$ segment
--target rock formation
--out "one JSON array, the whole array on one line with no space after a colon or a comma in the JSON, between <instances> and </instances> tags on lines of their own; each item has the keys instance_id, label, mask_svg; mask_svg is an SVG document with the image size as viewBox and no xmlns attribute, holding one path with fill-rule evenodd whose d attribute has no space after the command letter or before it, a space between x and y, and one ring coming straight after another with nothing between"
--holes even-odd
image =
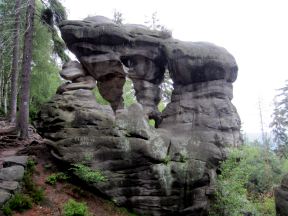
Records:
<instances>
[{"instance_id":1,"label":"rock formation","mask_svg":"<svg viewBox=\"0 0 288 216\"><path fill-rule=\"evenodd\" d=\"M4 205L6 201L14 194L18 192L19 192L20 187L21 189L20 183L24 175L25 168L27 164L28 158L28 156L6 156L8 157L3 156L5 157L0 157L0 208ZM0 214L1 214L1 210L0 210Z\"/></svg>"},{"instance_id":2,"label":"rock formation","mask_svg":"<svg viewBox=\"0 0 288 216\"><path fill-rule=\"evenodd\" d=\"M224 49L209 43L182 42L174 39L166 32L154 31L140 25L117 25L105 17L97 16L80 21L64 21L60 26L62 36L68 47L76 56L80 63L72 62L62 68L61 77L73 81L59 88L58 93L51 101L43 106L37 124L38 129L46 139L55 158L69 164L84 163L93 170L100 170L107 180L102 182L86 182L88 184L112 199L117 204L125 206L145 215L207 215L210 199L213 195L216 172L220 161L226 158L226 148L241 144L240 131L240 120L235 107L231 103L233 95L232 84L237 78L237 65L233 56ZM161 115L157 108L161 92L160 86L167 68L174 84L171 101ZM138 103L134 104L127 108L123 107L122 90L127 76L132 79ZM90 75L96 80L101 94L112 106L102 106L97 103L91 90L93 86ZM148 119L155 119L156 129L148 124Z\"/></svg>"},{"instance_id":3,"label":"rock formation","mask_svg":"<svg viewBox=\"0 0 288 216\"><path fill-rule=\"evenodd\" d=\"M96 83L95 79L91 76L87 75L87 74L80 63L76 61L71 61L63 65L62 70L61 72L60 70L60 76L65 79L70 81L63 84L57 89L57 93L60 94L64 92L74 90L81 89L85 89L92 90L96 87Z\"/></svg>"},{"instance_id":4,"label":"rock formation","mask_svg":"<svg viewBox=\"0 0 288 216\"><path fill-rule=\"evenodd\" d=\"M282 180L281 185L275 189L275 195L276 209L277 215L282 216L288 216L288 174L286 174Z\"/></svg>"}]
</instances>

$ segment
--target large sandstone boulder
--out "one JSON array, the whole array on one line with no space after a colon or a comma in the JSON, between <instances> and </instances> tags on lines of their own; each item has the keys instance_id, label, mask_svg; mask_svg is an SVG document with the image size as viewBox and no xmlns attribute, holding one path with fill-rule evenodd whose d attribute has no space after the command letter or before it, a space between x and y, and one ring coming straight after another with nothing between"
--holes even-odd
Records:
<instances>
[{"instance_id":1,"label":"large sandstone boulder","mask_svg":"<svg viewBox=\"0 0 288 216\"><path fill-rule=\"evenodd\" d=\"M65 78L72 80L69 87L62 87L51 101L43 105L37 123L37 128L46 139L54 158L71 165L81 163L93 170L101 171L107 181L85 183L109 197L118 204L132 209L142 215L207 215L211 197L214 193L216 173L220 161L225 159L227 148L241 144L240 129L240 120L236 110L231 101L233 97L232 84L237 76L237 65L234 58L225 49L209 43L182 42L171 38L166 32L153 31L141 25L117 25L105 17L97 16L88 18L83 21L65 21L60 25L61 33L68 47L77 57L79 61L78 65L73 63L68 66L76 69ZM171 100L161 115L157 107L160 100L160 86L167 68L174 83L174 88ZM109 101L112 107L98 105L90 88L72 88L77 81L85 80L82 76L90 76L97 81L98 88L103 97ZM123 107L122 90L127 76L132 79L138 103L134 104L127 108ZM152 118L156 120L158 129L150 126L147 121ZM82 66L85 75L78 73Z\"/></svg>"},{"instance_id":2,"label":"large sandstone boulder","mask_svg":"<svg viewBox=\"0 0 288 216\"><path fill-rule=\"evenodd\" d=\"M282 216L288 216L288 174L286 174L282 180L281 184L279 187L275 188L275 195L276 209L277 215Z\"/></svg>"}]
</instances>

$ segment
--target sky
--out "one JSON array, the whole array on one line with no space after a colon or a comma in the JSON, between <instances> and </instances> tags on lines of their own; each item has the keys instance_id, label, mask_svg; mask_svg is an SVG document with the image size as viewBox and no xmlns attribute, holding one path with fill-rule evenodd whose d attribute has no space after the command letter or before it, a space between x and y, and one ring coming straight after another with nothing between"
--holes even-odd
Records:
<instances>
[{"instance_id":1,"label":"sky","mask_svg":"<svg viewBox=\"0 0 288 216\"><path fill-rule=\"evenodd\" d=\"M236 107L242 121L242 131L249 133L260 133L261 129L259 106L260 103L263 116L264 130L269 132L269 126L273 109L273 99L277 92L276 90L284 86L286 80L288 80L288 12L288 0L169 0L147 0L143 1L129 0L104 0L100 1L94 0L62 0L68 12L68 19L73 20L79 20L83 19L89 15L101 15L112 18L114 10L121 12L124 18L124 23L133 23L142 24L151 17L153 12L156 12L160 23L172 30L173 37L185 41L207 41L226 48L235 58L239 66L238 77L234 84L234 98L232 102Z\"/></svg>"}]
</instances>

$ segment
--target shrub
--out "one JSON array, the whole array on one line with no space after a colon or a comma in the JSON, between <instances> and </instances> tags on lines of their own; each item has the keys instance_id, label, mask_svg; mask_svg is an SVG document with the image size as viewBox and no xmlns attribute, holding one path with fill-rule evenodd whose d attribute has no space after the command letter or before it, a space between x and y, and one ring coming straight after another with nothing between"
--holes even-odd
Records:
<instances>
[{"instance_id":1,"label":"shrub","mask_svg":"<svg viewBox=\"0 0 288 216\"><path fill-rule=\"evenodd\" d=\"M89 216L90 214L88 210L88 208L86 204L84 203L78 202L72 199L69 199L64 205L64 216Z\"/></svg>"},{"instance_id":2,"label":"shrub","mask_svg":"<svg viewBox=\"0 0 288 216\"><path fill-rule=\"evenodd\" d=\"M263 197L263 200L257 201L256 199L256 207L258 211L261 216L272 216L276 215L276 212L275 201L274 197L272 197L268 195L268 196Z\"/></svg>"},{"instance_id":3,"label":"shrub","mask_svg":"<svg viewBox=\"0 0 288 216\"><path fill-rule=\"evenodd\" d=\"M39 204L44 198L44 189L39 187L37 187L35 186L33 190L33 191L28 192L28 193L32 199L34 203Z\"/></svg>"},{"instance_id":4,"label":"shrub","mask_svg":"<svg viewBox=\"0 0 288 216\"><path fill-rule=\"evenodd\" d=\"M25 210L32 208L32 201L28 196L18 193L17 192L3 207L3 213L6 215L12 215L12 211L15 211L22 212Z\"/></svg>"},{"instance_id":5,"label":"shrub","mask_svg":"<svg viewBox=\"0 0 288 216\"><path fill-rule=\"evenodd\" d=\"M73 170L74 174L78 176L81 179L89 183L94 183L98 182L105 181L107 180L105 176L99 171L95 171L88 167L82 164L75 164L73 165L74 167L70 169Z\"/></svg>"},{"instance_id":6,"label":"shrub","mask_svg":"<svg viewBox=\"0 0 288 216\"><path fill-rule=\"evenodd\" d=\"M55 185L57 181L58 181L62 182L67 180L69 178L65 173L59 172L60 173L55 173L47 177L45 182L48 184L53 185Z\"/></svg>"},{"instance_id":7,"label":"shrub","mask_svg":"<svg viewBox=\"0 0 288 216\"><path fill-rule=\"evenodd\" d=\"M46 183L51 185L55 185L57 181L57 175L55 174L51 174L53 175L48 176L45 181Z\"/></svg>"},{"instance_id":8,"label":"shrub","mask_svg":"<svg viewBox=\"0 0 288 216\"><path fill-rule=\"evenodd\" d=\"M283 174L283 162L272 152L258 146L244 146L241 148L232 150L227 160L222 163L220 169L221 174L218 177L216 187L217 189L214 202L210 210L210 215L233 216L243 215L243 213L249 212L253 215L266 215L259 213L267 211L268 212L272 212L273 207L268 195L273 189L274 185L279 183Z\"/></svg>"}]
</instances>

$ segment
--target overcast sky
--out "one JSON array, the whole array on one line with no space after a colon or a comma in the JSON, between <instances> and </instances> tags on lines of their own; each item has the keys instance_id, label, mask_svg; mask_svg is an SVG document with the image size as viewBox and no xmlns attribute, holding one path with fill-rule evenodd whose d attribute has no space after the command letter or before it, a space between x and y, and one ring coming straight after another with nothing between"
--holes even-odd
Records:
<instances>
[{"instance_id":1,"label":"overcast sky","mask_svg":"<svg viewBox=\"0 0 288 216\"><path fill-rule=\"evenodd\" d=\"M68 19L82 19L90 15L101 15L112 18L114 9L123 13L125 23L138 23L143 24L152 13L156 11L161 24L163 24L173 31L173 37L179 39L187 41L207 41L226 48L235 57L239 67L238 78L234 84L234 96L233 103L237 108L243 124L242 127L245 132L260 132L259 99L262 105L264 119L264 123L267 127L270 122L270 117L273 107L273 98L276 93L275 90L282 87L288 77L288 0L176 0L147 0L143 1L131 0L104 0L100 1L94 0L64 0L64 4L68 11Z\"/></svg>"}]
</instances>

